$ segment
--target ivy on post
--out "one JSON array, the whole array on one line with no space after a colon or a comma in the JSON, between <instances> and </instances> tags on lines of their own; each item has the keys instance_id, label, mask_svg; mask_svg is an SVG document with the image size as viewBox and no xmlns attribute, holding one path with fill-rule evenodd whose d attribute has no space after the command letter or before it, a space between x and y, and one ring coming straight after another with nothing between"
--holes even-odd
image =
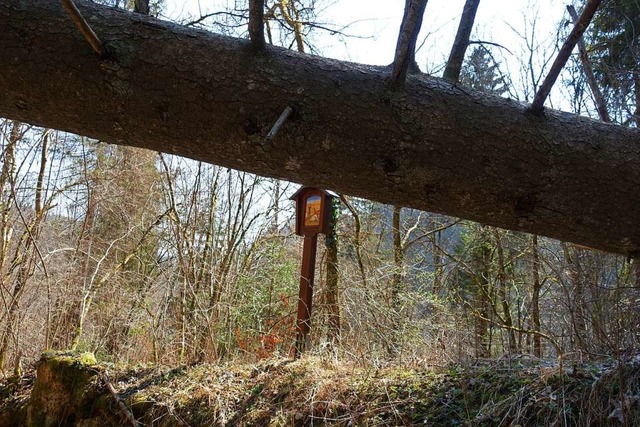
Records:
<instances>
[{"instance_id":1,"label":"ivy on post","mask_svg":"<svg viewBox=\"0 0 640 427\"><path fill-rule=\"evenodd\" d=\"M309 338L313 291L317 241L318 233L327 234L333 225L332 205L338 194L328 191L310 187L301 187L290 199L296 202L296 216L295 233L304 237L303 256L302 261L296 327L296 337L294 357L297 358L305 351Z\"/></svg>"}]
</instances>

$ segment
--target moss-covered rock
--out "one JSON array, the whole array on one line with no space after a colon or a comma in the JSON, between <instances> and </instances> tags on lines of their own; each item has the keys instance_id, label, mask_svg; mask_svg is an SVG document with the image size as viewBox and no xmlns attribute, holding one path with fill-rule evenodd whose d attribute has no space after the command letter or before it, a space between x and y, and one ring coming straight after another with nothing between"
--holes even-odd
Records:
<instances>
[{"instance_id":1,"label":"moss-covered rock","mask_svg":"<svg viewBox=\"0 0 640 427\"><path fill-rule=\"evenodd\" d=\"M57 352L47 351L42 355L37 367L37 377L31 393L30 401L27 410L27 426L50 426L73 425L80 419L86 419L92 416L96 396L95 387L91 387L100 371L94 356L90 353Z\"/></svg>"}]
</instances>

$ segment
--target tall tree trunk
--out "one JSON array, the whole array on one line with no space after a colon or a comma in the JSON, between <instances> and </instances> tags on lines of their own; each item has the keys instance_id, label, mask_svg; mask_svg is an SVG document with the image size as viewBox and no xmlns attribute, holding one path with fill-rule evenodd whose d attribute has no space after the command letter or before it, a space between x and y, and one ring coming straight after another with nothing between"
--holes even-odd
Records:
<instances>
[{"instance_id":1,"label":"tall tree trunk","mask_svg":"<svg viewBox=\"0 0 640 427\"><path fill-rule=\"evenodd\" d=\"M273 188L273 209L274 213L273 215L272 232L277 235L281 234L280 233L280 225L279 221L280 209L281 187L281 181L276 179L272 182Z\"/></svg>"},{"instance_id":2,"label":"tall tree trunk","mask_svg":"<svg viewBox=\"0 0 640 427\"><path fill-rule=\"evenodd\" d=\"M633 117L635 124L636 128L640 128L640 72L634 71L634 88L635 106L634 117Z\"/></svg>"},{"instance_id":3,"label":"tall tree trunk","mask_svg":"<svg viewBox=\"0 0 640 427\"><path fill-rule=\"evenodd\" d=\"M402 293L404 285L404 249L402 244L401 227L401 211L402 207L395 205L392 211L392 229L394 266L391 284L390 295L390 302L392 325L391 330L392 338L389 342L388 349L389 355L396 356L399 350L398 345L400 341L400 332L401 304L400 297Z\"/></svg>"},{"instance_id":4,"label":"tall tree trunk","mask_svg":"<svg viewBox=\"0 0 640 427\"><path fill-rule=\"evenodd\" d=\"M398 312L400 308L399 296L401 292L401 288L403 281L403 265L404 251L402 246L401 229L401 206L393 206L392 219L393 252L394 263L394 267L391 286L391 305L394 311Z\"/></svg>"},{"instance_id":5,"label":"tall tree trunk","mask_svg":"<svg viewBox=\"0 0 640 427\"><path fill-rule=\"evenodd\" d=\"M583 277L580 259L579 249L572 247L570 244L564 243L562 245L565 261L567 265L567 271L569 282L569 298L568 305L572 328L572 339L577 350L587 350L587 333L585 309Z\"/></svg>"},{"instance_id":6,"label":"tall tree trunk","mask_svg":"<svg viewBox=\"0 0 640 427\"><path fill-rule=\"evenodd\" d=\"M533 332L541 332L540 307L540 295L541 289L540 272L540 263L538 249L538 236L533 235L531 239L531 248L532 260L531 264L532 280L531 313L532 318L531 320ZM533 334L533 355L541 359L542 355L541 336L538 334Z\"/></svg>"},{"instance_id":7,"label":"tall tree trunk","mask_svg":"<svg viewBox=\"0 0 640 427\"><path fill-rule=\"evenodd\" d=\"M35 0L5 0L0 5L0 51L7 53L0 63L0 115L117 143L168 152L268 176L275 176L393 204L449 214L501 227L549 236L612 252L640 255L640 130L624 128L549 110L542 117L528 113L526 107L513 101L457 88L429 76L409 76L404 93L388 91L388 69L341 62L269 47L261 54L255 54L248 41L228 38L79 0L77 5L109 49L108 58L98 59L58 3ZM284 123L275 140L267 144L265 137L285 106L293 106L296 112Z\"/></svg>"},{"instance_id":8,"label":"tall tree trunk","mask_svg":"<svg viewBox=\"0 0 640 427\"><path fill-rule=\"evenodd\" d=\"M497 255L497 264L498 294L502 311L502 316L504 327L505 327L508 339L508 351L514 354L517 350L516 340L513 321L508 296L508 282L506 274L506 266L503 243L500 230L493 229Z\"/></svg>"},{"instance_id":9,"label":"tall tree trunk","mask_svg":"<svg viewBox=\"0 0 640 427\"><path fill-rule=\"evenodd\" d=\"M20 123L14 120L11 124L11 129L7 143L2 153L2 165L0 168L0 232L2 233L0 243L0 283L1 289L8 289L9 287L6 281L8 276L5 271L5 263L8 259L9 243L12 239L13 229L9 222L9 216L12 208L14 195L12 189L15 172L15 162L16 146L20 136Z\"/></svg>"},{"instance_id":10,"label":"tall tree trunk","mask_svg":"<svg viewBox=\"0 0 640 427\"><path fill-rule=\"evenodd\" d=\"M368 289L367 277L362 254L362 249L361 230L362 226L360 214L345 195L340 195L340 200L343 202L354 218L354 245L360 278L364 289Z\"/></svg>"},{"instance_id":11,"label":"tall tree trunk","mask_svg":"<svg viewBox=\"0 0 640 427\"><path fill-rule=\"evenodd\" d=\"M4 268L9 256L9 245L12 238L13 228L9 221L9 215L13 207L14 199L16 148L21 136L20 128L21 123L13 121L6 146L3 153L3 162L0 172L0 223L2 234L0 244L0 291L3 301L7 301L4 308L6 312L0 317L5 320L0 337L0 370L4 370L9 341L12 332L15 314L17 308L16 291L20 292L16 284L11 284L11 266L14 262L8 263L10 268Z\"/></svg>"},{"instance_id":12,"label":"tall tree trunk","mask_svg":"<svg viewBox=\"0 0 640 427\"><path fill-rule=\"evenodd\" d=\"M432 246L432 250L434 275L433 283L432 292L434 296L438 297L441 291L442 283L442 277L444 272L442 256L443 251L440 246L441 244L441 232L437 231L430 236Z\"/></svg>"},{"instance_id":13,"label":"tall tree trunk","mask_svg":"<svg viewBox=\"0 0 640 427\"><path fill-rule=\"evenodd\" d=\"M476 279L477 286L475 300L477 315L475 321L475 357L480 358L486 358L491 356L491 340L489 332L489 320L492 312L491 289L491 284L490 280L491 272L492 251L490 245L487 227L482 226L479 232L480 256L479 260L480 264Z\"/></svg>"},{"instance_id":14,"label":"tall tree trunk","mask_svg":"<svg viewBox=\"0 0 640 427\"><path fill-rule=\"evenodd\" d=\"M339 286L338 242L338 238L336 221L339 213L338 203L337 199L332 207L333 225L330 231L325 237L326 259L326 305L328 313L327 318L327 337L329 342L337 344L340 336L340 319Z\"/></svg>"},{"instance_id":15,"label":"tall tree trunk","mask_svg":"<svg viewBox=\"0 0 640 427\"><path fill-rule=\"evenodd\" d=\"M4 329L0 339L0 369L4 369L4 365L9 348L9 342L11 338L15 340L19 333L20 326L18 321L20 302L27 287L28 281L34 273L38 251L36 246L45 212L42 205L42 194L48 148L48 134L45 130L42 139L40 165L39 171L37 176L36 191L34 203L34 215L30 222L24 224L25 228L13 258L12 265L17 269L8 304ZM18 140L10 140L9 145L13 151L16 147ZM15 160L15 151L10 155L6 152L6 156L11 157L11 169ZM9 172L9 185L14 185L13 178L13 172ZM10 138L17 138L20 134L12 132ZM14 128L19 126L18 122L14 124Z\"/></svg>"}]
</instances>

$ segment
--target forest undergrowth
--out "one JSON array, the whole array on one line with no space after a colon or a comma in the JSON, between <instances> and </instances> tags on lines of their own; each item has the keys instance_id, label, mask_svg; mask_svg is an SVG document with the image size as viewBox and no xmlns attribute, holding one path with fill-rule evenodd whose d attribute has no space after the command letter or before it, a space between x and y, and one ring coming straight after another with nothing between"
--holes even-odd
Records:
<instances>
[{"instance_id":1,"label":"forest undergrowth","mask_svg":"<svg viewBox=\"0 0 640 427\"><path fill-rule=\"evenodd\" d=\"M266 359L258 363L197 364L177 367L147 366L123 367L82 362L86 357L79 354L52 353L43 355L37 365L28 369L19 377L5 379L0 386L0 425L83 425L226 426L390 426L411 425L564 426L611 425L640 426L640 356L597 364L563 360L545 361L520 357L445 366L427 366L416 364L365 365L326 357L305 357L297 361L281 358Z\"/></svg>"}]
</instances>

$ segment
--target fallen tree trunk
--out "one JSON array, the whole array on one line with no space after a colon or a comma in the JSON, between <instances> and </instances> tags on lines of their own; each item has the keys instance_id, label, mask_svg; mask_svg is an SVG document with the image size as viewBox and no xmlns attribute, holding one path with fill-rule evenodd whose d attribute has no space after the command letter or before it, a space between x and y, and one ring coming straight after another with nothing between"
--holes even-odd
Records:
<instances>
[{"instance_id":1,"label":"fallen tree trunk","mask_svg":"<svg viewBox=\"0 0 640 427\"><path fill-rule=\"evenodd\" d=\"M81 11L110 54L99 59L56 1L4 0L0 5L0 116L88 136L107 142L148 148L264 175L335 190L383 202L448 214L501 227L549 236L611 252L640 255L640 131L553 111L538 116L527 112L525 106L513 101L464 90L437 78L410 75L402 92L387 89L388 69L331 60L271 47L257 54L248 41L229 38L78 0ZM273 139L264 138L287 105L295 110Z\"/></svg>"}]
</instances>

